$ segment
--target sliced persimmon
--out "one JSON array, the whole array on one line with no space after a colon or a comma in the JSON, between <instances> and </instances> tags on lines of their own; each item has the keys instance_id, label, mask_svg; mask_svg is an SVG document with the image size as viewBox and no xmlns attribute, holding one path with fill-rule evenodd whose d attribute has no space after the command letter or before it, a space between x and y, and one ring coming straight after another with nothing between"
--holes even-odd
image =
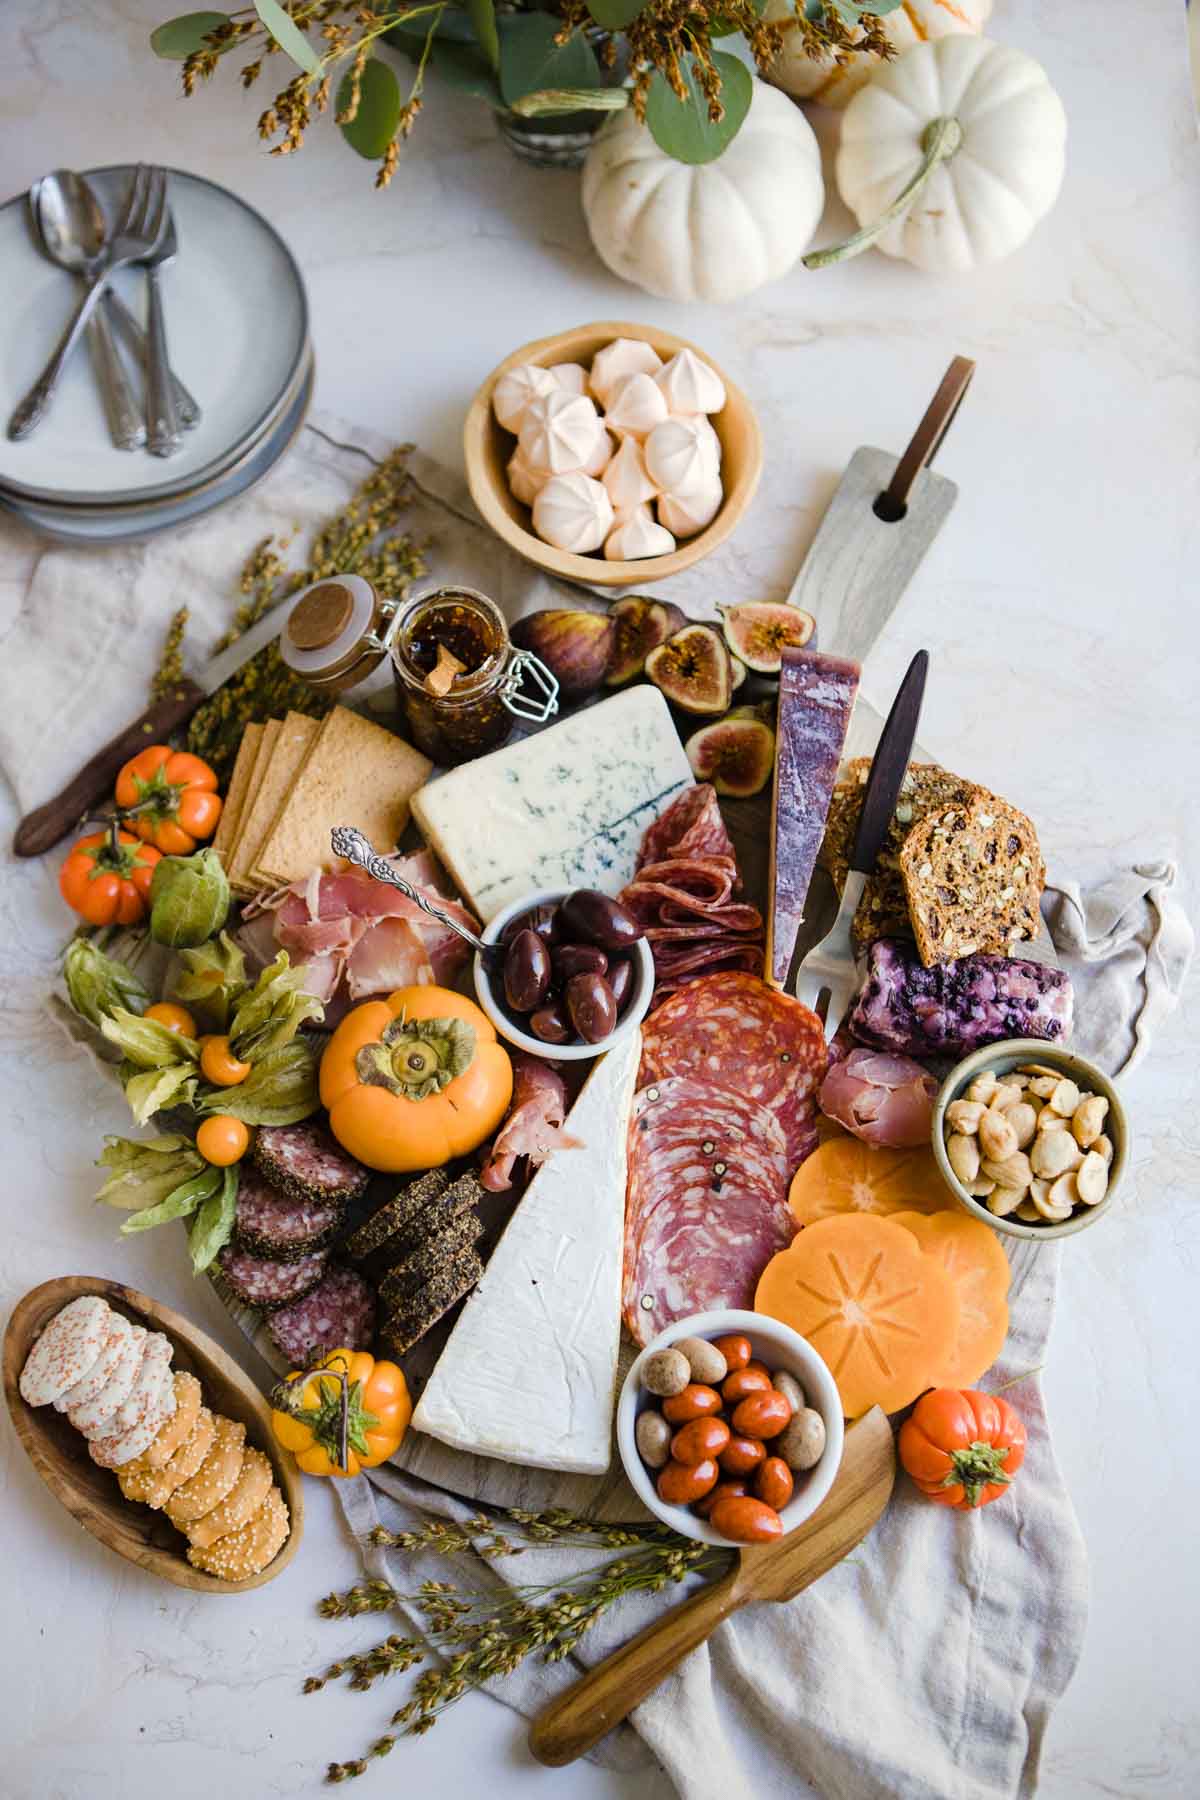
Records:
<instances>
[{"instance_id":1,"label":"sliced persimmon","mask_svg":"<svg viewBox=\"0 0 1200 1800\"><path fill-rule=\"evenodd\" d=\"M787 1324L807 1339L826 1361L837 1384L847 1418L856 1418L876 1403L889 1413L901 1409L934 1384L935 1371L947 1363L956 1342L959 1310L957 1287L936 1257L925 1254L912 1232L882 1216L863 1213L824 1218L800 1231L789 1247L772 1258L760 1278L755 1299L756 1309Z\"/></svg>"},{"instance_id":2,"label":"sliced persimmon","mask_svg":"<svg viewBox=\"0 0 1200 1800\"><path fill-rule=\"evenodd\" d=\"M987 1225L960 1210L948 1209L929 1215L913 1212L892 1213L890 1221L910 1231L927 1255L937 1259L956 1285L959 1299L959 1320L956 1340L947 1362L935 1371L934 1386L970 1389L996 1361L1007 1335L1009 1317L1007 1299L1012 1270L1000 1239Z\"/></svg>"},{"instance_id":3,"label":"sliced persimmon","mask_svg":"<svg viewBox=\"0 0 1200 1800\"><path fill-rule=\"evenodd\" d=\"M950 1195L930 1149L892 1149L873 1147L847 1134L825 1140L798 1168L789 1187L789 1206L800 1223L807 1226L823 1218L844 1214L888 1215L903 1210L931 1213L946 1207Z\"/></svg>"}]
</instances>

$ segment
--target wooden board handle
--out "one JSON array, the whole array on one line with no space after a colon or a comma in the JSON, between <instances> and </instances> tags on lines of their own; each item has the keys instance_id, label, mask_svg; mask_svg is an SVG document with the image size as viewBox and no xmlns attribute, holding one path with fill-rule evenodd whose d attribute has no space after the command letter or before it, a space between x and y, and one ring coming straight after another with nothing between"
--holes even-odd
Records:
<instances>
[{"instance_id":1,"label":"wooden board handle","mask_svg":"<svg viewBox=\"0 0 1200 1800\"><path fill-rule=\"evenodd\" d=\"M691 1651L704 1642L720 1622L744 1604L737 1587L739 1571L736 1565L730 1573L647 1626L641 1633L582 1677L580 1681L539 1715L531 1727L529 1741L534 1757L547 1766L563 1766L587 1752L644 1700Z\"/></svg>"},{"instance_id":2,"label":"wooden board handle","mask_svg":"<svg viewBox=\"0 0 1200 1800\"><path fill-rule=\"evenodd\" d=\"M207 695L196 683L184 678L168 697L156 702L97 753L61 793L26 816L19 824L13 842L14 854L23 857L38 856L52 848L90 811L110 800L117 774L124 763L148 745L166 739L188 721Z\"/></svg>"}]
</instances>

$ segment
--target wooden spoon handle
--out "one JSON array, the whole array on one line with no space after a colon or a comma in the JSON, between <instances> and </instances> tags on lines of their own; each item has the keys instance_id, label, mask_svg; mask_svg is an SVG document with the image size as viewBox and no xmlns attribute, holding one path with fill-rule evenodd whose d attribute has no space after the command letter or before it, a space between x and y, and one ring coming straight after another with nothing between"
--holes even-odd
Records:
<instances>
[{"instance_id":1,"label":"wooden spoon handle","mask_svg":"<svg viewBox=\"0 0 1200 1800\"><path fill-rule=\"evenodd\" d=\"M690 1651L702 1644L721 1621L742 1606L742 1598L736 1590L738 1568L673 1609L584 1675L578 1683L546 1708L532 1724L529 1743L537 1760L549 1766L562 1766L585 1754L651 1693Z\"/></svg>"},{"instance_id":2,"label":"wooden spoon handle","mask_svg":"<svg viewBox=\"0 0 1200 1800\"><path fill-rule=\"evenodd\" d=\"M15 854L24 858L39 855L53 847L92 809L110 800L117 774L125 762L147 746L165 740L191 717L206 696L202 687L185 677L170 696L158 701L98 752L60 794L29 814L20 822L12 845Z\"/></svg>"}]
</instances>

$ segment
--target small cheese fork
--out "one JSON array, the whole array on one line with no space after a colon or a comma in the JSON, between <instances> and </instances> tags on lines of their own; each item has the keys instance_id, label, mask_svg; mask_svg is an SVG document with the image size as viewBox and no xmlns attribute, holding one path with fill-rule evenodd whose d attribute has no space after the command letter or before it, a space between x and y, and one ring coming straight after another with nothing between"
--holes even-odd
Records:
<instances>
[{"instance_id":1,"label":"small cheese fork","mask_svg":"<svg viewBox=\"0 0 1200 1800\"><path fill-rule=\"evenodd\" d=\"M851 1005L857 986L857 971L851 926L867 880L874 869L889 827L917 732L930 654L922 649L913 657L882 730L867 781L838 913L831 930L805 955L797 974L796 997L824 1018L827 1040L833 1037Z\"/></svg>"}]
</instances>

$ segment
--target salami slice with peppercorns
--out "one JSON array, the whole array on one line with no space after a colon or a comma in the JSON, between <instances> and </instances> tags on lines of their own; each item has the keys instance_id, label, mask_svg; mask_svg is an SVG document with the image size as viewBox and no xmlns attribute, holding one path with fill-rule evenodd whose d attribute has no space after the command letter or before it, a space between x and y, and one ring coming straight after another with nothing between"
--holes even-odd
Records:
<instances>
[{"instance_id":1,"label":"salami slice with peppercorns","mask_svg":"<svg viewBox=\"0 0 1200 1800\"><path fill-rule=\"evenodd\" d=\"M333 1265L313 1292L297 1302L273 1313L268 1321L269 1331L278 1348L296 1370L305 1367L315 1355L338 1348L369 1349L374 1338L376 1302L372 1289L360 1275L342 1265Z\"/></svg>"},{"instance_id":2,"label":"salami slice with peppercorns","mask_svg":"<svg viewBox=\"0 0 1200 1800\"><path fill-rule=\"evenodd\" d=\"M769 1260L789 1243L797 1228L786 1199L790 1169L785 1134L774 1114L744 1095L689 1077L669 1077L651 1083L636 1096L631 1117L622 1304L624 1322L634 1340L642 1346L673 1320L708 1309L751 1306L758 1279Z\"/></svg>"},{"instance_id":3,"label":"salami slice with peppercorns","mask_svg":"<svg viewBox=\"0 0 1200 1800\"><path fill-rule=\"evenodd\" d=\"M328 1252L319 1250L290 1261L262 1258L229 1244L218 1254L217 1263L224 1278L236 1298L244 1304L266 1310L286 1306L302 1298L317 1286L325 1272Z\"/></svg>"},{"instance_id":4,"label":"salami slice with peppercorns","mask_svg":"<svg viewBox=\"0 0 1200 1800\"><path fill-rule=\"evenodd\" d=\"M260 1128L256 1134L252 1154L255 1165L273 1185L290 1198L301 1200L346 1202L365 1191L370 1172L338 1144L331 1134L310 1122L286 1126Z\"/></svg>"},{"instance_id":5,"label":"salami slice with peppercorns","mask_svg":"<svg viewBox=\"0 0 1200 1800\"><path fill-rule=\"evenodd\" d=\"M816 1093L828 1067L828 1051L821 1021L808 1008L747 972L724 971L703 976L676 992L650 1015L643 1026L643 1057L640 1076L642 1085L673 1075L685 1075L747 1097L773 1114L784 1132L791 1173L816 1145Z\"/></svg>"},{"instance_id":6,"label":"salami slice with peppercorns","mask_svg":"<svg viewBox=\"0 0 1200 1800\"><path fill-rule=\"evenodd\" d=\"M324 1247L336 1234L345 1211L341 1199L302 1199L284 1193L243 1163L236 1201L235 1232L237 1246L255 1256L283 1262L295 1261Z\"/></svg>"}]
</instances>

